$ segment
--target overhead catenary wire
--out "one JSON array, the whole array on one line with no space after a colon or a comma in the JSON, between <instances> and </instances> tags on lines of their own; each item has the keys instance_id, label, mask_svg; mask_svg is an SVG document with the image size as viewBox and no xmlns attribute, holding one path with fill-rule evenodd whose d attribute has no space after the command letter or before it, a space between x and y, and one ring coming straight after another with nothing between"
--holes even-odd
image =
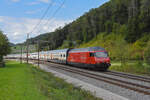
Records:
<instances>
[{"instance_id":1,"label":"overhead catenary wire","mask_svg":"<svg viewBox=\"0 0 150 100\"><path fill-rule=\"evenodd\" d=\"M56 10L52 15L46 22L43 26L47 26L52 19L58 12L64 5L66 1L67 0L64 0L62 3ZM36 33L40 33L41 32L41 28L40 30ZM48 31L50 27L49 25L48 29Z\"/></svg>"},{"instance_id":2,"label":"overhead catenary wire","mask_svg":"<svg viewBox=\"0 0 150 100\"><path fill-rule=\"evenodd\" d=\"M60 6L55 12L52 17L53 18L57 13L64 5L66 1L67 0L64 0ZM48 30L50 27L49 25ZM51 20L50 18L49 22Z\"/></svg>"},{"instance_id":3,"label":"overhead catenary wire","mask_svg":"<svg viewBox=\"0 0 150 100\"><path fill-rule=\"evenodd\" d=\"M37 29L44 19L49 10L52 6L52 2L54 1L51 1L48 6L46 10L42 16L39 21L30 32L26 33L29 34L27 33L31 34ZM44 26L48 25L48 24L52 19L58 12L63 6L65 4L66 0L64 0L62 3L56 10L52 15L45 23L43 26ZM41 31L40 27L39 30L37 33L40 33ZM12 32L4 32L7 33L14 33ZM50 26L47 28L49 29L50 27Z\"/></svg>"},{"instance_id":4,"label":"overhead catenary wire","mask_svg":"<svg viewBox=\"0 0 150 100\"><path fill-rule=\"evenodd\" d=\"M50 3L48 7L43 15L40 20L35 26L31 32L30 33L30 34L34 32L41 23L44 18L51 7L52 7L51 2ZM65 0L64 1L60 6L58 9L57 8L52 17L56 15L57 12L61 9L65 2ZM28 40L29 38L27 38L27 58L28 58L28 51L29 53L28 49L29 45ZM29 33L28 32L27 37L28 37ZM46 25L48 23L47 21ZM27 61L28 64L28 59ZM49 21L49 20L48 19L48 21Z\"/></svg>"},{"instance_id":5,"label":"overhead catenary wire","mask_svg":"<svg viewBox=\"0 0 150 100\"><path fill-rule=\"evenodd\" d=\"M51 7L52 7L52 2L54 1L51 1L48 6L42 17L40 18L39 22L38 22L30 33L32 33L36 30L43 20Z\"/></svg>"}]
</instances>

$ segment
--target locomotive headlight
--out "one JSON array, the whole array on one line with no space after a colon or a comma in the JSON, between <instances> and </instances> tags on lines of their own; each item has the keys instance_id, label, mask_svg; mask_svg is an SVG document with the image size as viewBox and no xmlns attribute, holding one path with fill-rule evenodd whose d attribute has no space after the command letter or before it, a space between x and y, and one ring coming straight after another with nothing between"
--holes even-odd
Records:
<instances>
[{"instance_id":1,"label":"locomotive headlight","mask_svg":"<svg viewBox=\"0 0 150 100\"><path fill-rule=\"evenodd\" d=\"M101 64L101 62L97 62L97 64Z\"/></svg>"}]
</instances>

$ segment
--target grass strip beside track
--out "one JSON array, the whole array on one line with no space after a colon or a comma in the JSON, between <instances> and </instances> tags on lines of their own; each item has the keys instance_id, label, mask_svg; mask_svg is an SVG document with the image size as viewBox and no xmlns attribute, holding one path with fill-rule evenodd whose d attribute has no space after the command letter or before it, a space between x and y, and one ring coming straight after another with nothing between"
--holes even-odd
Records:
<instances>
[{"instance_id":1,"label":"grass strip beside track","mask_svg":"<svg viewBox=\"0 0 150 100\"><path fill-rule=\"evenodd\" d=\"M128 63L121 65L121 63L117 62L113 62L111 63L112 65L109 69L109 70L123 72L129 73L133 74L140 75L150 76L150 66L145 64L146 63L142 63L136 62Z\"/></svg>"},{"instance_id":2,"label":"grass strip beside track","mask_svg":"<svg viewBox=\"0 0 150 100\"><path fill-rule=\"evenodd\" d=\"M91 93L80 89L79 87L75 87L71 84L66 83L64 80L59 78L55 77L50 73L45 72L31 65L24 64L20 64L17 62L12 61L8 61L5 68L0 68L0 100L102 100L97 98L96 98L90 94Z\"/></svg>"}]
</instances>

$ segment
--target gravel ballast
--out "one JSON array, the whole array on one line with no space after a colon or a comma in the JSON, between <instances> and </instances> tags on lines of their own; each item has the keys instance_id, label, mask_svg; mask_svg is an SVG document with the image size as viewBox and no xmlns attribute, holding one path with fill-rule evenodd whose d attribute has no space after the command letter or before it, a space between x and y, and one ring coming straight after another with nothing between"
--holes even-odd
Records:
<instances>
[{"instance_id":1,"label":"gravel ballast","mask_svg":"<svg viewBox=\"0 0 150 100\"><path fill-rule=\"evenodd\" d=\"M118 86L103 82L104 81L98 81L98 80L83 76L73 73L69 72L56 68L52 67L55 66L65 66L67 65L63 65L51 63L48 65L42 64L41 63L40 68L48 72L50 72L59 77L65 79L70 83L72 83L78 86L82 86L82 88L83 88L90 91L96 95L96 96L104 99L105 100L150 100L150 95L145 95L128 89L122 88ZM108 77L116 78L117 79L127 81L134 83L137 83L141 85L150 86L149 83L136 80L128 79L117 76L110 75L103 73L99 72L95 72L83 69L79 69L82 70L87 71L91 73L102 75ZM145 89L146 91L150 91L149 89ZM62 76L64 77L61 77Z\"/></svg>"},{"instance_id":2,"label":"gravel ballast","mask_svg":"<svg viewBox=\"0 0 150 100\"><path fill-rule=\"evenodd\" d=\"M53 73L55 76L65 79L66 81L75 85L76 86L78 86L84 89L89 91L95 95L95 96L103 99L104 100L130 100L126 98L119 95L113 93L101 88L99 88L93 85L80 80L81 79L74 78L68 75L63 74L53 69L52 69L49 67L45 65L40 65L40 68L45 71Z\"/></svg>"}]
</instances>

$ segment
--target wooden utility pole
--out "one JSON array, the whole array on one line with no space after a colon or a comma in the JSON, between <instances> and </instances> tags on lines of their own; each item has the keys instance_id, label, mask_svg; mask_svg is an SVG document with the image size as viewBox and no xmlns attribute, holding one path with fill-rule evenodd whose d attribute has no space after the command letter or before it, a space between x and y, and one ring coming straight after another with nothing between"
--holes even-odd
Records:
<instances>
[{"instance_id":1,"label":"wooden utility pole","mask_svg":"<svg viewBox=\"0 0 150 100\"><path fill-rule=\"evenodd\" d=\"M40 56L39 51L40 53L40 41L38 41L38 68L40 64Z\"/></svg>"},{"instance_id":2,"label":"wooden utility pole","mask_svg":"<svg viewBox=\"0 0 150 100\"><path fill-rule=\"evenodd\" d=\"M22 49L23 49L21 44L21 51L20 62L22 65Z\"/></svg>"},{"instance_id":3,"label":"wooden utility pole","mask_svg":"<svg viewBox=\"0 0 150 100\"><path fill-rule=\"evenodd\" d=\"M48 41L44 41L38 40L37 44L38 48L38 68L40 65L40 43L43 43L41 42L45 43L43 42L48 43L50 42Z\"/></svg>"},{"instance_id":4,"label":"wooden utility pole","mask_svg":"<svg viewBox=\"0 0 150 100\"><path fill-rule=\"evenodd\" d=\"M29 33L27 33L27 42L26 40L27 44L27 65L29 61L29 40L28 42L29 38Z\"/></svg>"}]
</instances>

